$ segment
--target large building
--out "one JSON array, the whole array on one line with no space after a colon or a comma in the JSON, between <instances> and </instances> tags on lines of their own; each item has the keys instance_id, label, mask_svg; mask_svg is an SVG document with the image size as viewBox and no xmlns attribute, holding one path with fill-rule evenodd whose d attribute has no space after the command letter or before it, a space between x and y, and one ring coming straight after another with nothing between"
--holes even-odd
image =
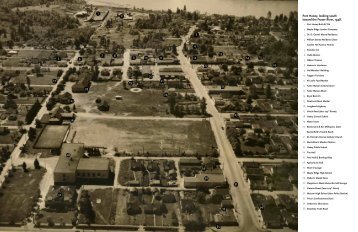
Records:
<instances>
[{"instance_id":1,"label":"large building","mask_svg":"<svg viewBox=\"0 0 358 232\"><path fill-rule=\"evenodd\" d=\"M61 149L61 153L54 172L54 180L55 184L61 184L65 185L70 184L75 184L79 180L98 180L100 179L105 180L109 178L110 169L109 160L101 158L82 158L84 154L84 144L78 143L64 143Z\"/></svg>"},{"instance_id":2,"label":"large building","mask_svg":"<svg viewBox=\"0 0 358 232\"><path fill-rule=\"evenodd\" d=\"M74 184L76 181L76 171L79 161L83 155L84 153L84 144L80 144L64 143L62 146L60 156L54 171L54 180L55 184L58 183L63 183Z\"/></svg>"},{"instance_id":3,"label":"large building","mask_svg":"<svg viewBox=\"0 0 358 232\"><path fill-rule=\"evenodd\" d=\"M221 174L197 174L193 177L184 177L184 187L187 188L207 188L226 187L227 183L225 177Z\"/></svg>"},{"instance_id":4,"label":"large building","mask_svg":"<svg viewBox=\"0 0 358 232\"><path fill-rule=\"evenodd\" d=\"M81 158L77 167L77 178L82 179L105 179L109 178L109 163L108 159L96 158L83 158L82 160Z\"/></svg>"}]
</instances>

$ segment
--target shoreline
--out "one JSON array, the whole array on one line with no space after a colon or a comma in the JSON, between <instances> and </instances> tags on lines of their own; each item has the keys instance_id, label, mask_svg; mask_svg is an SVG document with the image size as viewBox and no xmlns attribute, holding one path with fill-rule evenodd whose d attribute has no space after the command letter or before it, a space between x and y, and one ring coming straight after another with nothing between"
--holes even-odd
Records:
<instances>
[{"instance_id":1,"label":"shoreline","mask_svg":"<svg viewBox=\"0 0 358 232\"><path fill-rule=\"evenodd\" d=\"M210 0L204 3L203 0L192 1L186 0L160 0L150 3L144 0L125 0L121 1L113 0L86 0L86 4L91 4L95 6L115 8L123 8L134 9L132 8L156 11L165 11L169 9L174 11L178 8L182 9L185 5L190 12L198 11L202 14L214 15L212 14L237 16L240 17L245 16L266 17L269 10L273 16L282 14L287 15L293 11L298 11L298 0L223 0L224 4L218 0ZM219 8L218 3L220 3Z\"/></svg>"}]
</instances>

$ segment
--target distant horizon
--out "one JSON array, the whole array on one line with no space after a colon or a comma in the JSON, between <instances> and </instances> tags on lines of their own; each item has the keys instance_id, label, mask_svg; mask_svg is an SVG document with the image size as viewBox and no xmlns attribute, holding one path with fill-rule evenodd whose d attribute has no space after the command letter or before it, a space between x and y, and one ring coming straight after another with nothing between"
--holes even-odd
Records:
<instances>
[{"instance_id":1,"label":"distant horizon","mask_svg":"<svg viewBox=\"0 0 358 232\"><path fill-rule=\"evenodd\" d=\"M99 6L118 7L124 7L131 8L135 7L140 9L143 8L146 10L165 10L169 9L174 10L177 8L183 8L185 5L189 11L199 11L200 13L217 14L224 14L238 16L245 16L266 17L268 11L271 11L273 17L274 16L282 14L287 15L293 11L298 11L298 0L206 0L204 5L199 2L203 0L194 1L188 0L158 0L150 2L146 0L124 0L120 1L116 0L86 0L87 3Z\"/></svg>"}]
</instances>

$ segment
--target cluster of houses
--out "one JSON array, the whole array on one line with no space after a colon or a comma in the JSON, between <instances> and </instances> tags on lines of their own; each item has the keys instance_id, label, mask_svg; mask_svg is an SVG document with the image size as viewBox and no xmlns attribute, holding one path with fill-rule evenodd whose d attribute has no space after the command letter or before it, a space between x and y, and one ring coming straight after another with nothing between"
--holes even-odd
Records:
<instances>
[{"instance_id":1,"label":"cluster of houses","mask_svg":"<svg viewBox=\"0 0 358 232\"><path fill-rule=\"evenodd\" d=\"M297 124L291 118L287 119L281 118L272 119L272 120L262 118L257 120L253 117L242 117L240 121L233 121L228 123L228 127L234 127L236 130L236 135L241 141L241 152L243 156L271 157L292 158L297 157ZM235 118L235 113L230 116Z\"/></svg>"},{"instance_id":2,"label":"cluster of houses","mask_svg":"<svg viewBox=\"0 0 358 232\"><path fill-rule=\"evenodd\" d=\"M73 121L76 117L75 113L66 111L62 108L61 107L57 107L49 113L44 114L40 120L40 123L43 125L57 125L68 124Z\"/></svg>"},{"instance_id":3,"label":"cluster of houses","mask_svg":"<svg viewBox=\"0 0 358 232\"><path fill-rule=\"evenodd\" d=\"M130 51L130 65L156 65L154 64L163 65L179 65L180 63L177 57L172 52L172 51L165 50L164 52L159 52L154 49L148 48L146 49L134 49Z\"/></svg>"},{"instance_id":4,"label":"cluster of houses","mask_svg":"<svg viewBox=\"0 0 358 232\"><path fill-rule=\"evenodd\" d=\"M285 191L293 191L293 185L290 180L294 181L295 177L285 176L288 174L283 174L282 177L279 177L280 173L280 164L271 164L273 163L268 164L253 162L244 162L242 165L242 170L243 168L245 178L249 184L252 190L267 190L272 191L276 190ZM279 176L274 178L273 177L274 175Z\"/></svg>"},{"instance_id":5,"label":"cluster of houses","mask_svg":"<svg viewBox=\"0 0 358 232\"><path fill-rule=\"evenodd\" d=\"M175 166L175 162L170 160L150 160L136 159L132 158L130 161L130 170L137 176L144 176L142 178L137 178L132 180L128 180L124 185L131 186L155 186L170 187L177 186L177 171ZM145 176L143 175L148 175L148 180Z\"/></svg>"},{"instance_id":6,"label":"cluster of houses","mask_svg":"<svg viewBox=\"0 0 358 232\"><path fill-rule=\"evenodd\" d=\"M298 207L297 200L295 197L288 195L278 194L276 199L275 197L258 194L251 194L251 197L256 208L262 216L265 227L271 229L281 229L286 226L292 229L297 230L298 226Z\"/></svg>"},{"instance_id":7,"label":"cluster of houses","mask_svg":"<svg viewBox=\"0 0 358 232\"><path fill-rule=\"evenodd\" d=\"M233 212L234 207L232 202L232 198L228 188L216 188L206 194L195 192L186 192L183 194L184 196L180 201L180 206L181 212L183 216L183 224L186 225L190 224L190 222L196 221L196 223L203 223L207 226L212 226L217 228L221 228L221 226L238 226L237 220ZM207 202L211 202L210 209L211 217L200 217L201 211L205 211L204 216L207 212L207 208L205 206Z\"/></svg>"}]
</instances>

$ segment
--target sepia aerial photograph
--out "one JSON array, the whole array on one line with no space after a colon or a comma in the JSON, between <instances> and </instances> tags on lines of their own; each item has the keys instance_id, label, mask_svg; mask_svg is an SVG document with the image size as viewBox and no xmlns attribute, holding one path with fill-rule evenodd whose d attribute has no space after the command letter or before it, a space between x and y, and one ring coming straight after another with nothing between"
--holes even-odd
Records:
<instances>
[{"instance_id":1,"label":"sepia aerial photograph","mask_svg":"<svg viewBox=\"0 0 358 232\"><path fill-rule=\"evenodd\" d=\"M88 231L139 231L278 232L298 232L298 51L298 1L292 0L0 0L0 231L51 231L55 232Z\"/></svg>"}]
</instances>

